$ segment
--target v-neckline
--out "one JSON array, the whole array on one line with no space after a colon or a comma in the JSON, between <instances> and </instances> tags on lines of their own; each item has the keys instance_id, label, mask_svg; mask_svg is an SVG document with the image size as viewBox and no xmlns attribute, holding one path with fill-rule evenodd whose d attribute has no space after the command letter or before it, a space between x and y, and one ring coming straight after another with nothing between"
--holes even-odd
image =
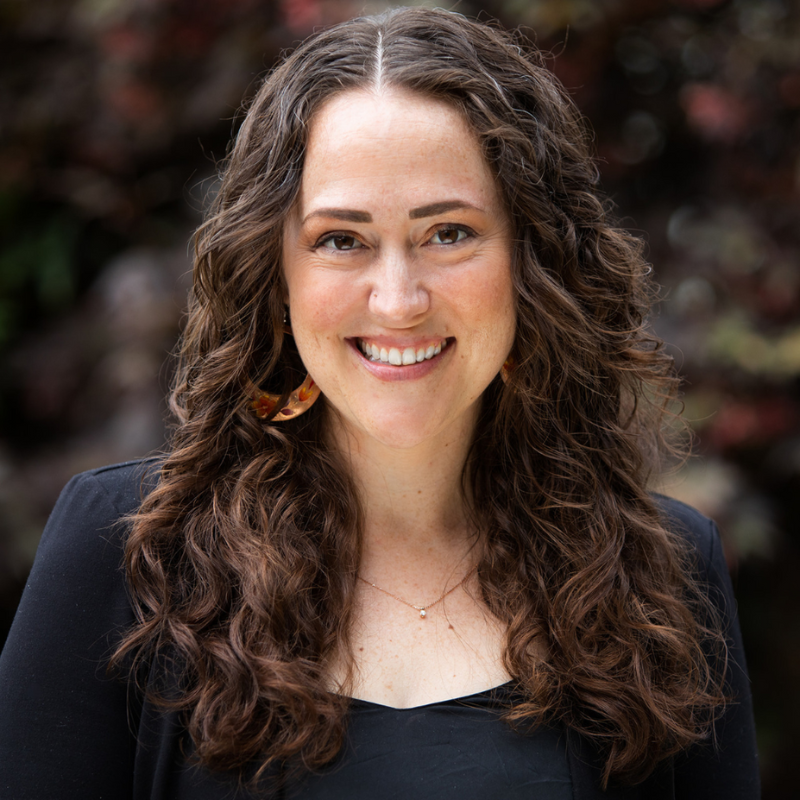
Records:
<instances>
[{"instance_id":1,"label":"v-neckline","mask_svg":"<svg viewBox=\"0 0 800 800\"><path fill-rule=\"evenodd\" d=\"M428 702L417 705L405 707L396 707L377 702L354 697L349 697L350 705L359 705L367 707L371 707L389 711L402 712L418 710L433 706L438 706L450 703L463 703L468 701L473 698L481 697L500 690L510 689L517 684L514 680L510 680L499 685L475 692L468 695L441 699Z\"/></svg>"}]
</instances>

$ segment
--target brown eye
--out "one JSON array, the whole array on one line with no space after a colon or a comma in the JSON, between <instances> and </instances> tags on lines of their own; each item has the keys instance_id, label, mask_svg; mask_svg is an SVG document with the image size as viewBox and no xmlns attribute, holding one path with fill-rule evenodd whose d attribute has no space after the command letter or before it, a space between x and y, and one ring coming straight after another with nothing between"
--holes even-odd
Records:
<instances>
[{"instance_id":1,"label":"brown eye","mask_svg":"<svg viewBox=\"0 0 800 800\"><path fill-rule=\"evenodd\" d=\"M468 234L464 229L457 227L446 227L437 230L431 239L432 244L448 245L454 244L467 238Z\"/></svg>"},{"instance_id":2,"label":"brown eye","mask_svg":"<svg viewBox=\"0 0 800 800\"><path fill-rule=\"evenodd\" d=\"M333 234L323 239L319 242L319 246L325 247L329 249L340 251L347 251L361 248L362 244L352 235L341 233L343 234Z\"/></svg>"}]
</instances>

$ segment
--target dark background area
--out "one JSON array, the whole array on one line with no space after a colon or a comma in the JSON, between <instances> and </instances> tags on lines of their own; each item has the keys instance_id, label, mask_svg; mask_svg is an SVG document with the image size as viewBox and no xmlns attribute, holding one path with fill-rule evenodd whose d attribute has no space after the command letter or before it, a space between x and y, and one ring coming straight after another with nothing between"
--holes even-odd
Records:
<instances>
[{"instance_id":1,"label":"dark background area","mask_svg":"<svg viewBox=\"0 0 800 800\"><path fill-rule=\"evenodd\" d=\"M322 0L5 0L0 7L0 642L4 637L49 511L65 481L77 471L146 454L162 446L171 350L179 331L191 263L188 241L215 182L215 169L240 118L237 110L282 50L290 48L315 28L390 4ZM793 756L800 752L800 578L800 7L793 0L487 0L439 4L521 28L551 55L551 66L572 93L594 129L604 188L616 202L623 224L643 235L664 297L653 324L675 353L685 382L686 414L697 434L696 457L669 479L666 490L719 520L736 588L752 677L766 800L796 796Z\"/></svg>"}]
</instances>

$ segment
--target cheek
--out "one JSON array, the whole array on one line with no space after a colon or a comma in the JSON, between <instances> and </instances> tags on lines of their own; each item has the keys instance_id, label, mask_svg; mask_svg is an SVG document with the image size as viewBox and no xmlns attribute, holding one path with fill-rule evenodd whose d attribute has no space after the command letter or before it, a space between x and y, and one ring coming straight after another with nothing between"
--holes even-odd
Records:
<instances>
[{"instance_id":1,"label":"cheek","mask_svg":"<svg viewBox=\"0 0 800 800\"><path fill-rule=\"evenodd\" d=\"M516 317L514 295L511 278L510 265L501 265L475 274L471 280L462 284L461 303L464 321L477 324L480 338L487 343L494 343L498 346L510 348L512 344L516 327Z\"/></svg>"},{"instance_id":2,"label":"cheek","mask_svg":"<svg viewBox=\"0 0 800 800\"><path fill-rule=\"evenodd\" d=\"M290 288L290 308L294 335L302 343L312 344L321 344L339 334L348 316L352 303L352 299L346 288L337 280L329 280L316 276L310 276Z\"/></svg>"}]
</instances>

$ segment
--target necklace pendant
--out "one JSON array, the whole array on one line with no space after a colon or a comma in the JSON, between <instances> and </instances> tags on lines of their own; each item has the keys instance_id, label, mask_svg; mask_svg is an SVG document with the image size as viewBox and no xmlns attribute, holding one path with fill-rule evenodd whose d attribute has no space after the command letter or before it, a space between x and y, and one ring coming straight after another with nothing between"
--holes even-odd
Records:
<instances>
[{"instance_id":1,"label":"necklace pendant","mask_svg":"<svg viewBox=\"0 0 800 800\"><path fill-rule=\"evenodd\" d=\"M425 618L426 616L426 611L423 607L423 609L420 609L420 616L421 618Z\"/></svg>"}]
</instances>

